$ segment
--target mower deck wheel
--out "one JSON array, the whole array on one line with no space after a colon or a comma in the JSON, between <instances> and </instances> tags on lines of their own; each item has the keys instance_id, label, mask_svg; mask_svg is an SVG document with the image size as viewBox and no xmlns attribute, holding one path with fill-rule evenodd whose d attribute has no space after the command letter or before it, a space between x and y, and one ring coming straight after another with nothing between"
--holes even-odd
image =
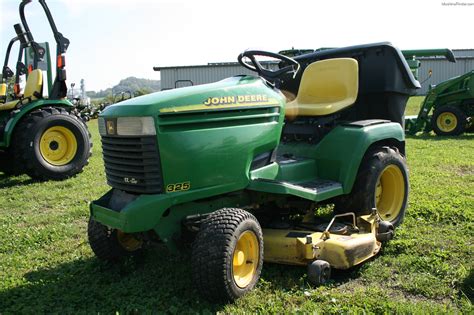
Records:
<instances>
[{"instance_id":1,"label":"mower deck wheel","mask_svg":"<svg viewBox=\"0 0 474 315\"><path fill-rule=\"evenodd\" d=\"M330 265L327 261L321 260L316 260L308 264L308 270L307 268L308 278L309 282L313 285L317 286L326 284L329 280L331 275L331 269Z\"/></svg>"},{"instance_id":2,"label":"mower deck wheel","mask_svg":"<svg viewBox=\"0 0 474 315\"><path fill-rule=\"evenodd\" d=\"M248 212L238 208L224 208L210 214L208 218L202 223L192 247L192 255L193 281L197 286L200 293L206 298L212 301L232 301L242 296L254 288L259 278L263 263L263 237L261 228L256 218Z\"/></svg>"}]
</instances>

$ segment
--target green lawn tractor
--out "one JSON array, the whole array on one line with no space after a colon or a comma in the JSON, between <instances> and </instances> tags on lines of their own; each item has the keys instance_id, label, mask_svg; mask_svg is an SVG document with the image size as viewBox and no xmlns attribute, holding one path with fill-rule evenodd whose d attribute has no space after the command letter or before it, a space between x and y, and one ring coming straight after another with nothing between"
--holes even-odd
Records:
<instances>
[{"instance_id":1,"label":"green lawn tractor","mask_svg":"<svg viewBox=\"0 0 474 315\"><path fill-rule=\"evenodd\" d=\"M0 171L6 174L18 174L25 173L36 179L52 179L59 180L67 178L79 173L88 162L91 152L91 144L90 135L84 122L71 112L73 105L65 99L67 91L66 83L65 54L70 41L58 31L45 0L39 0L46 14L57 44L56 79L51 84L51 64L48 43L39 44L35 41L26 21L24 12L25 6L32 0L23 0L20 4L20 16L24 31L18 25L14 27L21 42L19 59L17 63L15 91L16 96L10 101L6 101L6 81L2 83L2 93L5 89L5 102L0 105ZM21 96L17 84L17 80L26 67L28 70L26 84ZM26 66L21 64L21 54L25 53ZM11 46L8 46L6 59L7 63ZM13 76L11 69L5 76Z\"/></svg>"},{"instance_id":2,"label":"green lawn tractor","mask_svg":"<svg viewBox=\"0 0 474 315\"><path fill-rule=\"evenodd\" d=\"M428 132L432 130L439 136L452 136L459 135L466 131L472 132L474 125L474 69L462 75L452 78L433 87L429 90L422 104L418 116L406 116L406 129L408 133L413 135L421 131Z\"/></svg>"},{"instance_id":3,"label":"green lawn tractor","mask_svg":"<svg viewBox=\"0 0 474 315\"><path fill-rule=\"evenodd\" d=\"M246 51L237 58L241 65L255 71L259 76L236 76L214 83L165 91L134 98L106 108L98 118L107 180L112 189L90 205L91 216L88 227L89 244L98 258L111 262L139 253L151 242L163 242L171 251L191 247L193 282L204 296L213 301L237 299L253 288L259 279L263 262L307 266L309 283L324 284L330 279L331 268L348 269L369 259L378 253L383 242L389 240L405 215L409 189L405 152L404 111L407 100L419 87L401 53L388 42L316 52L292 58L264 51ZM279 60L277 70L266 69L259 61L263 56Z\"/></svg>"}]
</instances>

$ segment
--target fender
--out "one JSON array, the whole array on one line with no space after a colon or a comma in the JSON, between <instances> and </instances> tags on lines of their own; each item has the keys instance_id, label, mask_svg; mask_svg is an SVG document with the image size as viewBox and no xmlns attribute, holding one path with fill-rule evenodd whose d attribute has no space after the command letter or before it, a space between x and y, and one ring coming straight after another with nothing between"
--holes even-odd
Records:
<instances>
[{"instance_id":1,"label":"fender","mask_svg":"<svg viewBox=\"0 0 474 315\"><path fill-rule=\"evenodd\" d=\"M10 145L12 135L15 128L18 122L26 115L36 109L43 107L52 106L56 106L68 108L75 107L70 101L64 99L60 100L41 99L41 100L34 101L24 106L17 112L12 112L11 116L7 123L5 127L4 133L0 143L0 147L9 147Z\"/></svg>"},{"instance_id":2,"label":"fender","mask_svg":"<svg viewBox=\"0 0 474 315\"><path fill-rule=\"evenodd\" d=\"M358 170L364 156L370 147L379 142L391 142L396 141L404 146L405 136L402 127L397 123L385 121L374 121L374 124L370 124L370 120L365 126L362 122L355 122L337 127L328 134L319 144L316 148L315 154L318 173L318 177L339 181L342 185L345 194L351 191L357 175Z\"/></svg>"},{"instance_id":3,"label":"fender","mask_svg":"<svg viewBox=\"0 0 474 315\"><path fill-rule=\"evenodd\" d=\"M398 123L382 120L367 120L339 125L328 133L318 144L300 143L283 143L278 147L279 154L292 154L296 156L315 160L316 176L318 178L336 181L342 184L344 195L350 192L355 181L360 164L365 154L370 147L375 144L385 145L395 143L402 153L404 152L404 146L405 136L402 127Z\"/></svg>"}]
</instances>

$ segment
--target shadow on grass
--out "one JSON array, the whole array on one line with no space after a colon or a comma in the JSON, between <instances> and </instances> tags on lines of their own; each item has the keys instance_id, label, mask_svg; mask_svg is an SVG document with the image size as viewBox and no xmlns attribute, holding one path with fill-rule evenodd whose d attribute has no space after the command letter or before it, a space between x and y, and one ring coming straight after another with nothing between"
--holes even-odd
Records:
<instances>
[{"instance_id":1,"label":"shadow on grass","mask_svg":"<svg viewBox=\"0 0 474 315\"><path fill-rule=\"evenodd\" d=\"M37 270L26 273L23 278L27 281L24 285L0 292L0 311L7 313L125 313L140 313L147 311L174 313L213 313L224 310L225 304L212 304L201 298L195 289L192 279L190 258L188 254L172 255L162 245L155 249L151 249L143 256L127 260L119 264L109 264L101 262L94 257L61 264L51 268ZM274 290L290 290L296 288L307 287L306 267L264 264L262 278L271 283ZM358 267L346 271L334 270L330 285L338 286L361 276Z\"/></svg>"},{"instance_id":2,"label":"shadow on grass","mask_svg":"<svg viewBox=\"0 0 474 315\"><path fill-rule=\"evenodd\" d=\"M13 176L0 173L0 189L5 188L24 186L39 182L39 181L26 176Z\"/></svg>"},{"instance_id":3,"label":"shadow on grass","mask_svg":"<svg viewBox=\"0 0 474 315\"><path fill-rule=\"evenodd\" d=\"M407 139L424 140L441 142L449 140L470 140L474 139L474 133L465 133L461 135L457 136L439 136L432 134L425 133L421 133L417 135L408 135L407 133L406 137Z\"/></svg>"},{"instance_id":4,"label":"shadow on grass","mask_svg":"<svg viewBox=\"0 0 474 315\"><path fill-rule=\"evenodd\" d=\"M308 282L307 275L307 266L297 266L273 264L266 263L263 268L261 278L268 282L270 282L273 289L286 291L294 289L301 289L317 288ZM338 287L350 282L358 279L361 275L361 270L363 269L364 263L361 264L346 270L336 269L331 269L331 278L327 285L333 287ZM377 256L368 260L370 261L378 258Z\"/></svg>"},{"instance_id":5,"label":"shadow on grass","mask_svg":"<svg viewBox=\"0 0 474 315\"><path fill-rule=\"evenodd\" d=\"M155 250L151 250L141 257L130 259L115 265L104 263L94 258L83 259L58 265L48 269L41 269L27 273L24 277L27 283L18 287L0 292L0 312L9 313L114 313L142 313L146 310L156 312L183 313L206 313L220 311L224 305L211 304L200 298L193 285L191 277L190 259L184 254L177 256L171 255L165 248L161 246Z\"/></svg>"},{"instance_id":6,"label":"shadow on grass","mask_svg":"<svg viewBox=\"0 0 474 315\"><path fill-rule=\"evenodd\" d=\"M468 276L465 279L462 284L462 290L467 297L471 303L474 303L474 269L471 269Z\"/></svg>"}]
</instances>

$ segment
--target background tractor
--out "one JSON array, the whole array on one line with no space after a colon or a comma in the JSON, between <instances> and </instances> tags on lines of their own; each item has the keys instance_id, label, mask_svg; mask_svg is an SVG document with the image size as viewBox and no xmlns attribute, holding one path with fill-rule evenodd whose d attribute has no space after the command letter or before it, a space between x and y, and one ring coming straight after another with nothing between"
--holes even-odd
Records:
<instances>
[{"instance_id":1,"label":"background tractor","mask_svg":"<svg viewBox=\"0 0 474 315\"><path fill-rule=\"evenodd\" d=\"M472 122L474 115L474 71L469 71L463 75L457 76L436 85L430 86L428 92L421 105L418 115L406 117L405 126L407 133L413 135L420 131L429 132L432 130L439 136L458 135L464 132L472 130ZM445 56L449 62L457 62L451 50L447 49L429 49L425 50L410 50L402 51L415 77L418 78L418 70L421 64L417 57L438 56ZM430 70L426 81L432 74Z\"/></svg>"},{"instance_id":2,"label":"background tractor","mask_svg":"<svg viewBox=\"0 0 474 315\"><path fill-rule=\"evenodd\" d=\"M422 104L418 116L408 116L406 119L406 129L409 134L415 134L420 131L428 132L432 130L439 136L443 136L458 135L466 131L473 131L474 107L474 70L463 75L455 77L431 87Z\"/></svg>"},{"instance_id":3,"label":"background tractor","mask_svg":"<svg viewBox=\"0 0 474 315\"><path fill-rule=\"evenodd\" d=\"M38 0L45 12L57 44L56 57L56 76L53 83L49 47L48 43L37 43L34 39L26 20L24 12L26 6L32 0L23 0L19 7L21 21L24 31L19 24L15 25L17 37L21 44L17 63L14 95L11 99L7 99L7 78L13 75L7 64L12 44L8 46L2 76L2 92L4 102L0 104L0 171L9 174L27 173L31 177L39 179L64 179L79 173L88 162L91 152L91 144L90 135L84 122L71 112L73 105L65 99L67 91L66 82L65 53L69 45L69 40L58 31L45 0ZM22 95L19 87L19 76L25 73L28 68L26 84ZM21 61L23 54L25 55L26 67Z\"/></svg>"},{"instance_id":4,"label":"background tractor","mask_svg":"<svg viewBox=\"0 0 474 315\"><path fill-rule=\"evenodd\" d=\"M256 72L259 76L236 76L215 83L159 92L135 98L107 107L101 114L98 121L107 181L112 189L90 205L91 215L88 228L89 244L98 258L112 262L140 252L151 242L161 241L172 251L192 242L193 281L204 296L212 300L234 300L252 289L258 281L263 261L308 266L308 280L315 284L327 283L332 268L346 269L365 261L378 253L382 243L393 236L394 227L402 223L407 205L409 189L403 125L406 101L419 87L401 52L387 42L314 52L292 58L264 51L246 51L237 58L242 65ZM260 61L260 57L278 59L279 67L275 70L266 69ZM318 207L334 203L334 212L319 216Z\"/></svg>"}]
</instances>

